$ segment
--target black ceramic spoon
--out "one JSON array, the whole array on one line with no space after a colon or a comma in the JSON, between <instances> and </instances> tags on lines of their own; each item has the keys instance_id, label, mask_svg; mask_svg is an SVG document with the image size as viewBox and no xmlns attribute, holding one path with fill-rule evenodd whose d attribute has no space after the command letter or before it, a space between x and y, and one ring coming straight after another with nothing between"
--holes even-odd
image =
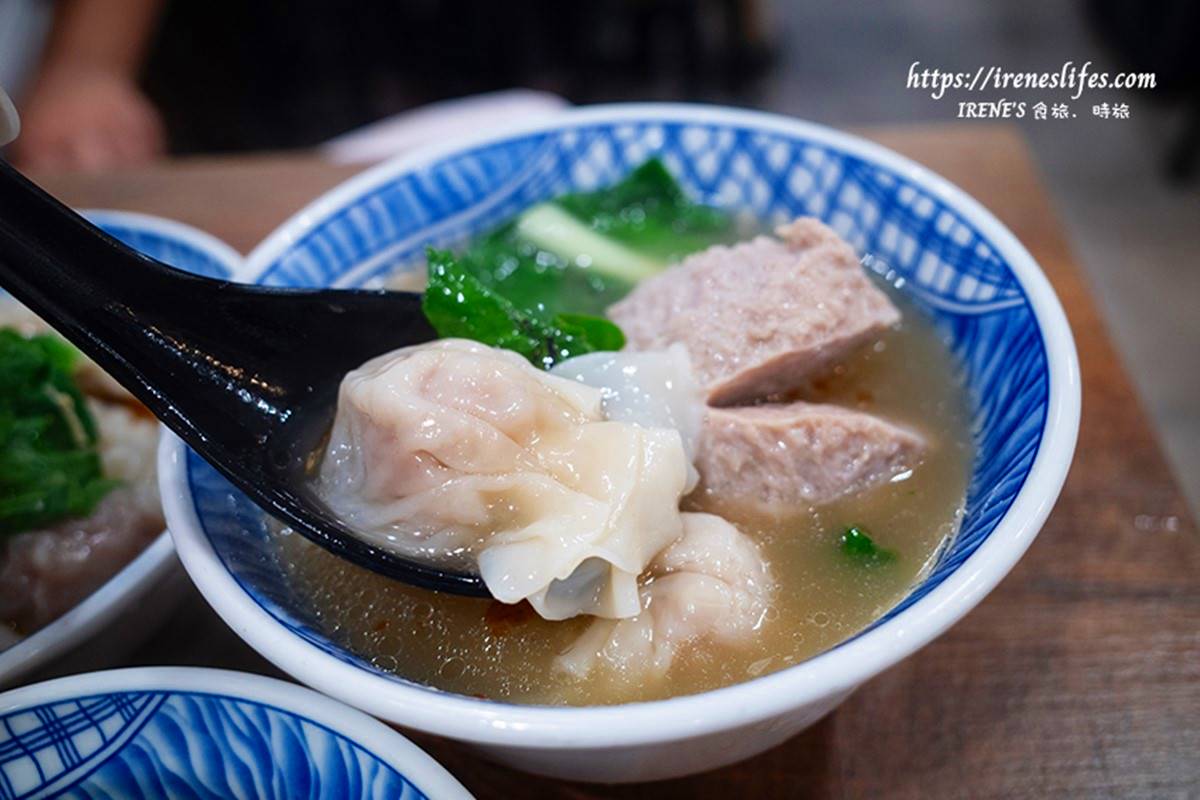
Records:
<instances>
[{"instance_id":1,"label":"black ceramic spoon","mask_svg":"<svg viewBox=\"0 0 1200 800\"><path fill-rule=\"evenodd\" d=\"M478 575L451 572L374 547L353 535L309 489L304 466L332 422L338 384L345 373L380 353L436 338L420 309L420 294L384 291L279 289L204 278L178 270L131 250L50 197L8 165L0 161L0 286L33 310L131 392L166 425L260 507L326 549L357 564L417 587L485 598L489 592Z\"/></svg>"}]
</instances>

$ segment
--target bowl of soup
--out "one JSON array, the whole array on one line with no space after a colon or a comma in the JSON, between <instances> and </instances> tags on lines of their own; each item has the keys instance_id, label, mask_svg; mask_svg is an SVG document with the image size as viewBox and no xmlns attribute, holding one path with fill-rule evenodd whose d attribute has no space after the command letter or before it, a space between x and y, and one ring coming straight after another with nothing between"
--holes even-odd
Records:
<instances>
[{"instance_id":1,"label":"bowl of soup","mask_svg":"<svg viewBox=\"0 0 1200 800\"><path fill-rule=\"evenodd\" d=\"M824 716L865 681L920 648L971 609L1015 565L1051 509L1071 461L1079 419L1078 365L1066 318L1043 273L1013 235L975 201L927 170L879 146L827 128L762 113L676 104L583 108L532 126L460 140L387 162L336 188L283 225L251 254L239 278L270 286L388 287L421 292L432 341L379 356L344 376L329 430L314 444L309 465L312 491L374 547L480 575L492 600L411 588L342 561L267 516L172 436L160 444L161 487L168 523L185 567L211 605L250 645L298 680L394 724L461 741L499 761L543 774L593 781L649 780L703 771L763 752Z\"/></svg>"}]
</instances>

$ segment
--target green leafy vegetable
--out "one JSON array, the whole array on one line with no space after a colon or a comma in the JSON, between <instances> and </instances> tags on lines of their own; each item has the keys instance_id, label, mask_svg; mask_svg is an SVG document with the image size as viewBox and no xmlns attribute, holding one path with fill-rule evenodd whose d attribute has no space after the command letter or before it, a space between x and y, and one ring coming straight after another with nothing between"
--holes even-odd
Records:
<instances>
[{"instance_id":1,"label":"green leafy vegetable","mask_svg":"<svg viewBox=\"0 0 1200 800\"><path fill-rule=\"evenodd\" d=\"M116 483L103 478L97 447L96 426L72 375L79 354L69 344L50 334L26 338L11 329L0 330L0 534L9 534L48 524L63 518L86 515Z\"/></svg>"},{"instance_id":2,"label":"green leafy vegetable","mask_svg":"<svg viewBox=\"0 0 1200 800\"><path fill-rule=\"evenodd\" d=\"M571 356L601 350L620 350L625 340L619 328L601 317L608 306L622 297L639 281L663 269L673 259L735 237L735 224L728 213L690 201L664 165L655 158L639 167L620 182L597 191L569 194L532 207L505 225L480 238L457 257L445 251L428 251L429 284L422 307L439 335L465 337L518 352L544 368Z\"/></svg>"},{"instance_id":3,"label":"green leafy vegetable","mask_svg":"<svg viewBox=\"0 0 1200 800\"><path fill-rule=\"evenodd\" d=\"M664 268L670 261L717 243L731 241L737 233L733 218L724 211L691 202L660 160L654 159L643 164L619 183L591 192L569 194L530 208L510 222L473 242L458 258L463 270L522 310L549 317L561 312L601 315L607 307L625 295L636 282Z\"/></svg>"},{"instance_id":4,"label":"green leafy vegetable","mask_svg":"<svg viewBox=\"0 0 1200 800\"><path fill-rule=\"evenodd\" d=\"M552 314L520 308L470 274L452 253L431 248L427 252L430 279L421 304L424 312L439 336L466 338L519 353L539 367L548 368L566 358L600 350L620 350L626 338L616 325L603 318L571 313Z\"/></svg>"},{"instance_id":5,"label":"green leafy vegetable","mask_svg":"<svg viewBox=\"0 0 1200 800\"><path fill-rule=\"evenodd\" d=\"M722 210L691 202L660 159L651 159L633 171L623 180L609 188L591 192L565 195L553 201L598 233L621 242L636 250L666 262L725 240L735 233L732 217Z\"/></svg>"},{"instance_id":6,"label":"green leafy vegetable","mask_svg":"<svg viewBox=\"0 0 1200 800\"><path fill-rule=\"evenodd\" d=\"M614 323L604 318L581 314L561 313L552 318L555 326L565 334L577 341L586 342L590 352L601 351L619 351L625 346L626 339L621 329Z\"/></svg>"},{"instance_id":7,"label":"green leafy vegetable","mask_svg":"<svg viewBox=\"0 0 1200 800\"><path fill-rule=\"evenodd\" d=\"M844 554L856 562L865 565L877 565L889 563L896 560L897 556L895 552L881 548L872 539L864 527L858 526L850 526L843 533L841 537L841 549Z\"/></svg>"}]
</instances>

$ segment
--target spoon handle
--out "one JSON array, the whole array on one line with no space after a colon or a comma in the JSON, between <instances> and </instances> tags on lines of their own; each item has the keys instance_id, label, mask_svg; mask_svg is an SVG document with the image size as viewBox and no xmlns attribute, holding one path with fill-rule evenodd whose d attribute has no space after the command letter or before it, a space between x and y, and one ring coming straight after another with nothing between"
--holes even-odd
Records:
<instances>
[{"instance_id":1,"label":"spoon handle","mask_svg":"<svg viewBox=\"0 0 1200 800\"><path fill-rule=\"evenodd\" d=\"M179 332L198 325L222 283L168 267L131 250L48 195L6 163L0 162L0 285L46 321L154 411L167 410L166 424L177 430L192 427L170 410L158 387L170 386L192 353L181 347ZM163 311L168 309L172 324L167 328L159 324Z\"/></svg>"},{"instance_id":2,"label":"spoon handle","mask_svg":"<svg viewBox=\"0 0 1200 800\"><path fill-rule=\"evenodd\" d=\"M433 337L420 311L420 295L384 291L284 289L249 285L199 276L165 265L132 250L59 203L7 164L0 162L0 285L36 313L116 379L192 446L215 426L237 425L242 436L263 437L304 398L306 388L352 369L369 355Z\"/></svg>"}]
</instances>

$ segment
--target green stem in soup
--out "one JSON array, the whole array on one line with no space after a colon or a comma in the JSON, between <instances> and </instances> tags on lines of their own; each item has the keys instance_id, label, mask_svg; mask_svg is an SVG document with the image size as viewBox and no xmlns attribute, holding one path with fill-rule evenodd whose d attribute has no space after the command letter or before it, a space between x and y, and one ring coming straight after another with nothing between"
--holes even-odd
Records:
<instances>
[{"instance_id":1,"label":"green stem in soup","mask_svg":"<svg viewBox=\"0 0 1200 800\"><path fill-rule=\"evenodd\" d=\"M694 202L688 197L660 159L654 158L644 163L617 184L596 191L570 194L557 198L554 202L598 234L621 243L664 264L715 244L730 241L737 233L733 217L723 210Z\"/></svg>"},{"instance_id":2,"label":"green stem in soup","mask_svg":"<svg viewBox=\"0 0 1200 800\"><path fill-rule=\"evenodd\" d=\"M669 263L688 254L735 238L738 230L733 217L724 211L691 201L660 161L653 158L613 185L592 191L567 194L533 206L515 219L474 240L458 257L461 269L519 309L547 318L562 312L602 315L607 307L623 297L639 281L664 269Z\"/></svg>"},{"instance_id":3,"label":"green stem in soup","mask_svg":"<svg viewBox=\"0 0 1200 800\"><path fill-rule=\"evenodd\" d=\"M897 559L897 554L893 551L879 547L874 541L865 528L853 524L843 532L840 539L842 553L857 563L871 566L891 563Z\"/></svg>"},{"instance_id":4,"label":"green stem in soup","mask_svg":"<svg viewBox=\"0 0 1200 800\"><path fill-rule=\"evenodd\" d=\"M520 215L515 230L542 250L552 252L569 264L589 269L620 281L632 284L655 274L666 266L666 262L646 256L595 231L585 223L552 202L537 205Z\"/></svg>"},{"instance_id":5,"label":"green stem in soup","mask_svg":"<svg viewBox=\"0 0 1200 800\"><path fill-rule=\"evenodd\" d=\"M97 428L73 376L79 354L69 344L50 334L27 338L12 330L0 330L0 534L12 534L49 524L64 518L85 516L118 482L104 479L97 447Z\"/></svg>"}]
</instances>

